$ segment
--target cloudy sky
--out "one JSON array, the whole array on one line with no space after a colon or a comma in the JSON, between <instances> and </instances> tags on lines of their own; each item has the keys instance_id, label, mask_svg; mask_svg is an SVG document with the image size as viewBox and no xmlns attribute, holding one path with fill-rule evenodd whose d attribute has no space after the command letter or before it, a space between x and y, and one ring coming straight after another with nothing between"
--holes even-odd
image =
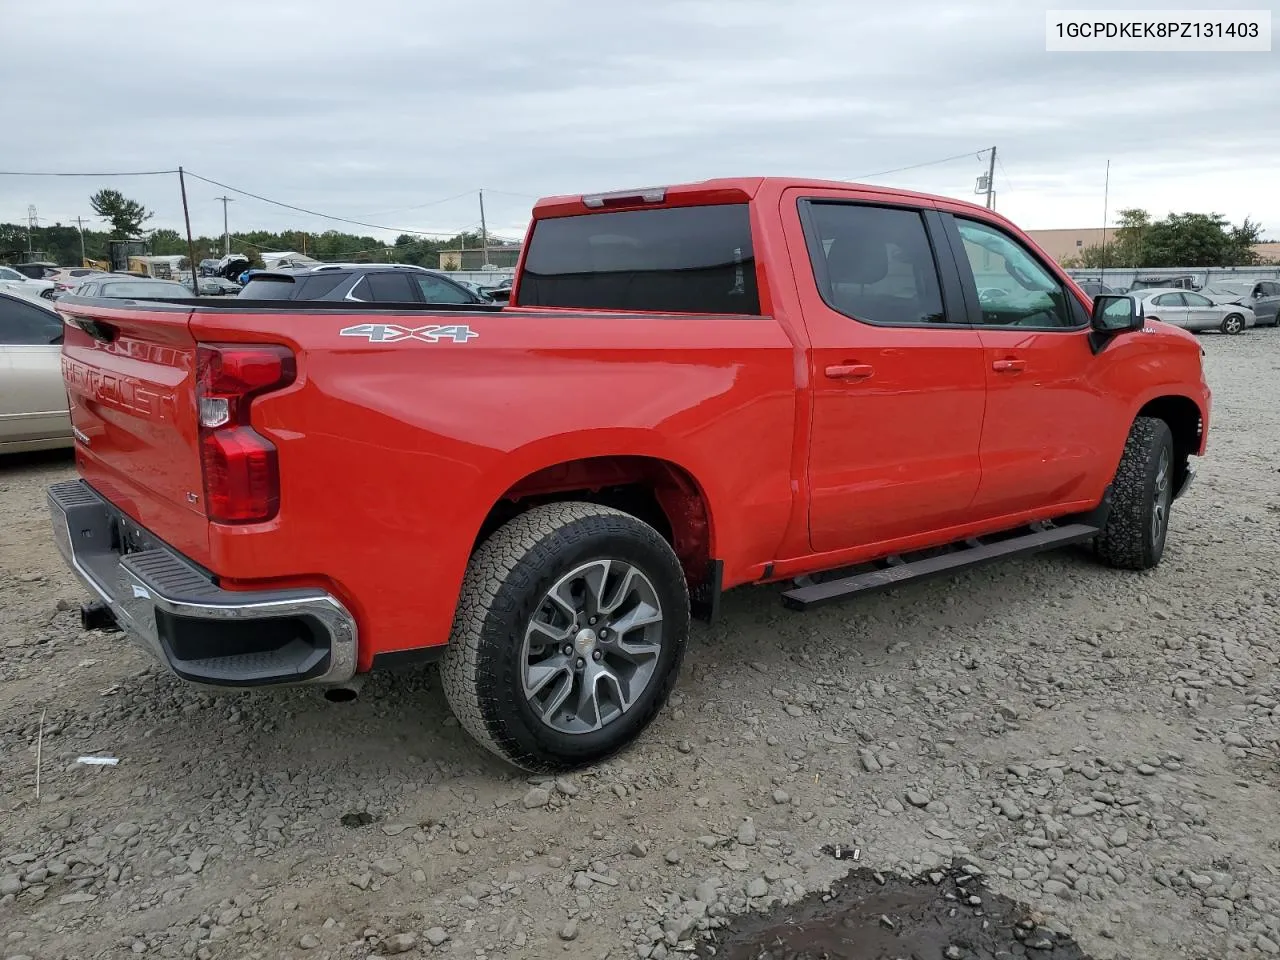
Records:
<instances>
[{"instance_id":1,"label":"cloudy sky","mask_svg":"<svg viewBox=\"0 0 1280 960\"><path fill-rule=\"evenodd\" d=\"M517 237L534 197L735 175L768 174L853 179L971 198L983 148L998 144L997 207L1029 229L1097 225L1103 217L1104 164L1111 159L1110 209L1219 211L1236 222L1249 214L1280 240L1280 54L1046 53L1044 7L1024 0L857 2L853 0L593 0L490 0L477 4L423 0L290 0L171 4L7 0L0 42L0 86L7 94L0 169L71 172L185 168L236 188L326 213L395 227L450 233L479 224L476 190L484 187L490 231ZM154 226L181 225L176 177L96 178L0 177L0 221L23 221L31 203L45 222L91 216L87 196L109 185L155 209ZM232 229L348 229L240 195L231 208ZM197 181L189 186L194 230L220 233L223 189ZM882 172L962 154L960 159L898 172ZM1200 9L1249 5L1198 0Z\"/></svg>"}]
</instances>

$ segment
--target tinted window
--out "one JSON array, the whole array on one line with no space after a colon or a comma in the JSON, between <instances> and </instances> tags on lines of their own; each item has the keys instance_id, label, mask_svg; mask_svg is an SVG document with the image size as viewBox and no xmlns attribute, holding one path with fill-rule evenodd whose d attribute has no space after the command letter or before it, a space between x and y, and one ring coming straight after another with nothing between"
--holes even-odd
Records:
<instances>
[{"instance_id":1,"label":"tinted window","mask_svg":"<svg viewBox=\"0 0 1280 960\"><path fill-rule=\"evenodd\" d=\"M370 272L365 278L370 298L376 302L385 302L408 303L417 302L408 276L401 272Z\"/></svg>"},{"instance_id":2,"label":"tinted window","mask_svg":"<svg viewBox=\"0 0 1280 960\"><path fill-rule=\"evenodd\" d=\"M474 300L467 292L449 281L429 274L415 274L413 278L422 292L423 299L429 303L470 303Z\"/></svg>"},{"instance_id":3,"label":"tinted window","mask_svg":"<svg viewBox=\"0 0 1280 960\"><path fill-rule=\"evenodd\" d=\"M59 342L62 332L62 324L60 318L40 308L21 303L9 298L0 297L0 343L11 345L46 345Z\"/></svg>"},{"instance_id":4,"label":"tinted window","mask_svg":"<svg viewBox=\"0 0 1280 960\"><path fill-rule=\"evenodd\" d=\"M1183 295L1179 293L1169 293L1163 294L1153 298L1152 303L1159 306L1184 306Z\"/></svg>"},{"instance_id":5,"label":"tinted window","mask_svg":"<svg viewBox=\"0 0 1280 960\"><path fill-rule=\"evenodd\" d=\"M158 282L125 282L102 283L100 295L109 298L187 298L191 296L191 290L178 283Z\"/></svg>"},{"instance_id":6,"label":"tinted window","mask_svg":"<svg viewBox=\"0 0 1280 960\"><path fill-rule=\"evenodd\" d=\"M625 211L539 220L532 235L520 287L520 305L671 312L758 314L760 310L747 204Z\"/></svg>"},{"instance_id":7,"label":"tinted window","mask_svg":"<svg viewBox=\"0 0 1280 960\"><path fill-rule=\"evenodd\" d=\"M1188 292L1182 295L1187 305L1191 306L1202 307L1213 305L1212 301L1208 298L1196 293Z\"/></svg>"},{"instance_id":8,"label":"tinted window","mask_svg":"<svg viewBox=\"0 0 1280 960\"><path fill-rule=\"evenodd\" d=\"M852 318L895 325L946 322L937 270L922 218L918 211L837 203L813 202L810 207L812 229L808 235L809 253L819 290L829 305Z\"/></svg>"},{"instance_id":9,"label":"tinted window","mask_svg":"<svg viewBox=\"0 0 1280 960\"><path fill-rule=\"evenodd\" d=\"M24 282L29 279L17 271L4 267L0 267L0 279Z\"/></svg>"},{"instance_id":10,"label":"tinted window","mask_svg":"<svg viewBox=\"0 0 1280 960\"><path fill-rule=\"evenodd\" d=\"M349 278L350 274L338 272L327 271L313 275L304 280L297 299L310 300L317 300L322 299Z\"/></svg>"},{"instance_id":11,"label":"tinted window","mask_svg":"<svg viewBox=\"0 0 1280 960\"><path fill-rule=\"evenodd\" d=\"M1073 314L1065 288L1025 247L998 229L976 221L957 218L956 224L962 239L964 251L976 284L984 324L1041 328L1070 328L1078 325L1078 318Z\"/></svg>"},{"instance_id":12,"label":"tinted window","mask_svg":"<svg viewBox=\"0 0 1280 960\"><path fill-rule=\"evenodd\" d=\"M1258 293L1259 296L1273 297L1280 295L1280 283L1268 282L1264 282L1259 285L1260 289Z\"/></svg>"},{"instance_id":13,"label":"tinted window","mask_svg":"<svg viewBox=\"0 0 1280 960\"><path fill-rule=\"evenodd\" d=\"M266 300L290 299L295 295L296 289L295 281L291 278L279 277L251 277L239 295L244 298Z\"/></svg>"}]
</instances>

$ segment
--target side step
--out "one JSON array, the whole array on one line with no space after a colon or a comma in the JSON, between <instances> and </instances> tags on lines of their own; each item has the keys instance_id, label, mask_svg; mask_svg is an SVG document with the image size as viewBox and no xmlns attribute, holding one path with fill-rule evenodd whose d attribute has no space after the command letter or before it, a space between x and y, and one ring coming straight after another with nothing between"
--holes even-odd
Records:
<instances>
[{"instance_id":1,"label":"side step","mask_svg":"<svg viewBox=\"0 0 1280 960\"><path fill-rule=\"evenodd\" d=\"M1001 559L1038 552L1088 540L1100 533L1101 528L1092 524L1072 523L1061 526L1036 529L1003 539L985 542L979 539L971 539L955 544L952 552L911 561L896 558L890 565L826 582L803 581L803 585L782 594L783 605L794 610L805 610L856 594L864 594L951 573Z\"/></svg>"}]
</instances>

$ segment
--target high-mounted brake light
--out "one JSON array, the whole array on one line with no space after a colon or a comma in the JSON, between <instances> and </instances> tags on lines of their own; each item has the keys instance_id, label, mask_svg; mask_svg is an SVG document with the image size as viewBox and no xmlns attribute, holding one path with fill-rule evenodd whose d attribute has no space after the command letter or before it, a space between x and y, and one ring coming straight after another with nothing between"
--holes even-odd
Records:
<instances>
[{"instance_id":1,"label":"high-mounted brake light","mask_svg":"<svg viewBox=\"0 0 1280 960\"><path fill-rule=\"evenodd\" d=\"M585 195L581 198L583 205L591 209L627 206L632 206L647 203L661 203L665 201L666 187L650 187L603 194Z\"/></svg>"},{"instance_id":2,"label":"high-mounted brake light","mask_svg":"<svg viewBox=\"0 0 1280 960\"><path fill-rule=\"evenodd\" d=\"M197 347L196 382L206 513L212 521L224 523L261 522L273 518L279 507L279 477L276 447L250 427L250 406L254 398L292 383L296 375L295 357L287 348L276 345L221 344Z\"/></svg>"}]
</instances>

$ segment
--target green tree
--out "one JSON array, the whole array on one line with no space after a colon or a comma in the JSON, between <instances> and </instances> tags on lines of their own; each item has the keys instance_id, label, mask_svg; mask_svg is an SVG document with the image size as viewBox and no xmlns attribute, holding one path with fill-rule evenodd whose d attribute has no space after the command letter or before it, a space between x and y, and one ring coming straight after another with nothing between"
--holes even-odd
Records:
<instances>
[{"instance_id":1,"label":"green tree","mask_svg":"<svg viewBox=\"0 0 1280 960\"><path fill-rule=\"evenodd\" d=\"M162 228L153 231L150 237L151 249L154 255L188 254L188 249L185 238L173 229Z\"/></svg>"},{"instance_id":2,"label":"green tree","mask_svg":"<svg viewBox=\"0 0 1280 960\"><path fill-rule=\"evenodd\" d=\"M111 224L113 230L120 238L130 238L136 236L144 223L152 217L153 213L137 202L126 198L118 191L105 188L90 196L90 203L94 213Z\"/></svg>"},{"instance_id":3,"label":"green tree","mask_svg":"<svg viewBox=\"0 0 1280 960\"><path fill-rule=\"evenodd\" d=\"M1113 267L1143 268L1150 267L1213 267L1251 265L1258 262L1258 256L1252 249L1252 245L1260 242L1261 226L1247 217L1240 226L1232 226L1223 215L1195 213L1170 214L1162 220L1153 220L1145 210L1134 208L1120 211L1113 241L1103 246L1092 246L1063 262L1065 266L1090 268Z\"/></svg>"}]
</instances>

